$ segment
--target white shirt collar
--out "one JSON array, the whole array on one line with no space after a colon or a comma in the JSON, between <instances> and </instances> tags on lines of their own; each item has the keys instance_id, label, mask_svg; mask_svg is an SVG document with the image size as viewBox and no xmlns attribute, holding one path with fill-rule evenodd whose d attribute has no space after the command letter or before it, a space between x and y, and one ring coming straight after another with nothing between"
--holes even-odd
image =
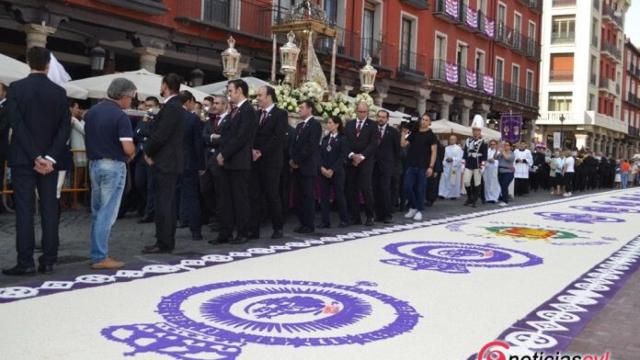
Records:
<instances>
[{"instance_id":1,"label":"white shirt collar","mask_svg":"<svg viewBox=\"0 0 640 360\"><path fill-rule=\"evenodd\" d=\"M238 110L247 100L248 99L245 99L242 101L238 104L237 105Z\"/></svg>"},{"instance_id":2,"label":"white shirt collar","mask_svg":"<svg viewBox=\"0 0 640 360\"><path fill-rule=\"evenodd\" d=\"M171 95L166 98L165 98L163 103L165 104L169 102L170 100L176 96L178 95L176 94L172 94L174 95Z\"/></svg>"},{"instance_id":3,"label":"white shirt collar","mask_svg":"<svg viewBox=\"0 0 640 360\"><path fill-rule=\"evenodd\" d=\"M275 106L275 104L273 104L271 105L265 109L263 111L267 113L267 114L270 113Z\"/></svg>"},{"instance_id":4,"label":"white shirt collar","mask_svg":"<svg viewBox=\"0 0 640 360\"><path fill-rule=\"evenodd\" d=\"M309 120L313 118L313 116L312 116L308 117L308 118L304 120L304 124L306 125Z\"/></svg>"},{"instance_id":5,"label":"white shirt collar","mask_svg":"<svg viewBox=\"0 0 640 360\"><path fill-rule=\"evenodd\" d=\"M0 105L2 105L6 102L6 98L2 98L4 99L0 100Z\"/></svg>"}]
</instances>

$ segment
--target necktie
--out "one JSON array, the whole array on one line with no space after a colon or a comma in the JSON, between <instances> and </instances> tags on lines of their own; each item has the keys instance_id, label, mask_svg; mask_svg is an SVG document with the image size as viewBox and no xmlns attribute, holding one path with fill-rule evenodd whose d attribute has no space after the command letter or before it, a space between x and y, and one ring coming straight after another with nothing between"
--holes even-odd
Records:
<instances>
[{"instance_id":1,"label":"necktie","mask_svg":"<svg viewBox=\"0 0 640 360\"><path fill-rule=\"evenodd\" d=\"M380 144L381 140L382 140L384 128L383 126L379 126L378 137L378 144Z\"/></svg>"},{"instance_id":2,"label":"necktie","mask_svg":"<svg viewBox=\"0 0 640 360\"><path fill-rule=\"evenodd\" d=\"M362 125L362 121L360 120L357 121L356 130L356 136L359 137L361 131Z\"/></svg>"},{"instance_id":3,"label":"necktie","mask_svg":"<svg viewBox=\"0 0 640 360\"><path fill-rule=\"evenodd\" d=\"M261 126L265 123L264 122L266 119L268 112L265 110L263 110L262 113L259 124L259 126Z\"/></svg>"},{"instance_id":4,"label":"necktie","mask_svg":"<svg viewBox=\"0 0 640 360\"><path fill-rule=\"evenodd\" d=\"M232 105L232 107L231 118L235 117L238 111L238 107L236 105Z\"/></svg>"},{"instance_id":5,"label":"necktie","mask_svg":"<svg viewBox=\"0 0 640 360\"><path fill-rule=\"evenodd\" d=\"M217 132L221 124L220 123L220 119L221 121L220 115L215 115L215 116L212 120L212 126L214 133Z\"/></svg>"}]
</instances>

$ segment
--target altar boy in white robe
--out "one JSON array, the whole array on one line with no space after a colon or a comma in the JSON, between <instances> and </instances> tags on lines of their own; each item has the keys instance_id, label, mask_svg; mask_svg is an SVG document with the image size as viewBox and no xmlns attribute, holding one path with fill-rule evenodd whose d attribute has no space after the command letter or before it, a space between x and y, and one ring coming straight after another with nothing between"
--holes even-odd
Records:
<instances>
[{"instance_id":1,"label":"altar boy in white robe","mask_svg":"<svg viewBox=\"0 0 640 360\"><path fill-rule=\"evenodd\" d=\"M515 196L519 196L523 195L528 194L529 190L529 172L530 168L533 164L533 157L531 151L527 147L527 142L521 141L518 149L514 151L515 161Z\"/></svg>"},{"instance_id":2,"label":"altar boy in white robe","mask_svg":"<svg viewBox=\"0 0 640 360\"><path fill-rule=\"evenodd\" d=\"M439 185L439 196L440 196L446 199L457 199L461 193L462 166L463 150L457 143L457 138L455 135L451 135L449 139L449 144L445 149L445 153L443 161L443 170Z\"/></svg>"},{"instance_id":3,"label":"altar boy in white robe","mask_svg":"<svg viewBox=\"0 0 640 360\"><path fill-rule=\"evenodd\" d=\"M498 179L498 163L497 159L498 149L498 143L494 140L490 140L486 165L483 174L485 202L497 203L501 193L500 185Z\"/></svg>"}]
</instances>

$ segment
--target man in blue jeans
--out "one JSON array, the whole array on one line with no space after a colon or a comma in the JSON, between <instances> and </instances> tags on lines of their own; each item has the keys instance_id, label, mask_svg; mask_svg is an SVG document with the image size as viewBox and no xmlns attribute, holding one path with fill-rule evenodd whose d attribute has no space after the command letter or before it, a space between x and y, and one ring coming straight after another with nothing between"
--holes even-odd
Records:
<instances>
[{"instance_id":1,"label":"man in blue jeans","mask_svg":"<svg viewBox=\"0 0 640 360\"><path fill-rule=\"evenodd\" d=\"M126 180L126 162L132 159L135 154L135 147L133 141L133 133L130 120L123 110L131 107L132 100L136 95L136 86L129 80L122 78L118 78L113 80L108 89L107 94L108 98L93 106L85 115L86 150L89 164L92 190L91 201L92 220L91 229L91 260L93 269L115 269L120 268L125 264L108 256L108 245L111 229L116 220Z\"/></svg>"}]
</instances>

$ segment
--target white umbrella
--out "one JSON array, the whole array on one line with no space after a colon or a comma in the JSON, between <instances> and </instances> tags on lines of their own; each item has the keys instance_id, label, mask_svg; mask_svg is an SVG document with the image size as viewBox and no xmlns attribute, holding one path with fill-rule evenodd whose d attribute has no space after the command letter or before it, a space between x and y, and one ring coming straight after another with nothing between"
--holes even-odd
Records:
<instances>
[{"instance_id":1,"label":"white umbrella","mask_svg":"<svg viewBox=\"0 0 640 360\"><path fill-rule=\"evenodd\" d=\"M228 81L222 81L218 82L209 84L196 87L196 89L208 94L217 95L222 95L226 89ZM262 86L271 85L265 81L255 77L244 77L240 79L242 79L247 83L250 88L256 89Z\"/></svg>"},{"instance_id":2,"label":"white umbrella","mask_svg":"<svg viewBox=\"0 0 640 360\"><path fill-rule=\"evenodd\" d=\"M465 126L445 119L440 119L442 120L433 121L430 127L433 132L437 134L455 134L465 136L471 136L472 134L471 128Z\"/></svg>"},{"instance_id":3,"label":"white umbrella","mask_svg":"<svg viewBox=\"0 0 640 360\"><path fill-rule=\"evenodd\" d=\"M136 84L138 97L141 101L150 96L159 96L162 79L161 75L152 73L144 69L140 70L118 73L104 75L71 81L69 84L75 85L88 90L88 96L91 98L103 98L107 96L107 90L112 81L117 78L126 78ZM183 84L179 90L187 90L191 92L198 101L202 101L208 94Z\"/></svg>"},{"instance_id":4,"label":"white umbrella","mask_svg":"<svg viewBox=\"0 0 640 360\"><path fill-rule=\"evenodd\" d=\"M28 76L30 72L30 69L28 65L22 62L0 53L0 81L8 85L14 81L22 79ZM68 82L61 85L66 91L69 98L86 99L88 94L86 90L81 87L76 86Z\"/></svg>"},{"instance_id":5,"label":"white umbrella","mask_svg":"<svg viewBox=\"0 0 640 360\"><path fill-rule=\"evenodd\" d=\"M501 133L498 131L485 127L484 127L481 132L483 137L487 140L495 140L500 141L501 139Z\"/></svg>"}]
</instances>

